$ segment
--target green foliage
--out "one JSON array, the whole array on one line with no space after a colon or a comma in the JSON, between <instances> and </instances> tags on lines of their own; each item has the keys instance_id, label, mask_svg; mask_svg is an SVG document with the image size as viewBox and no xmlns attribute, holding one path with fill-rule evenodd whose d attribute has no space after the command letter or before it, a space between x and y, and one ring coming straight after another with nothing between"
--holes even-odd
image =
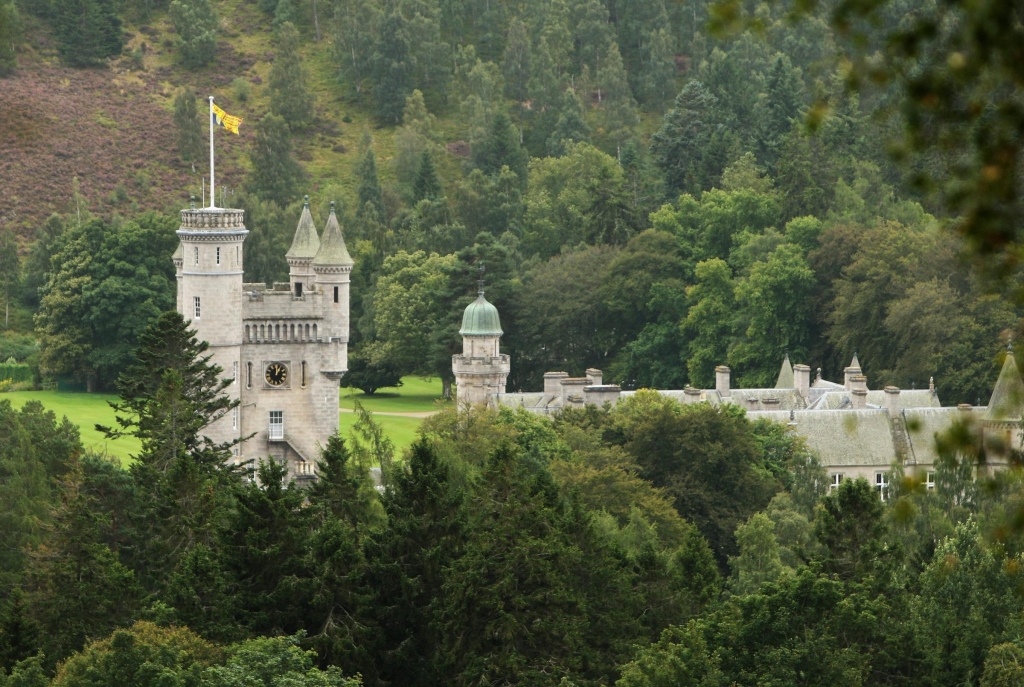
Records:
<instances>
[{"instance_id":1,"label":"green foliage","mask_svg":"<svg viewBox=\"0 0 1024 687\"><path fill-rule=\"evenodd\" d=\"M31 381L33 376L31 366L23 363L5 362L0 364L0 381L9 380L16 382L24 382Z\"/></svg>"},{"instance_id":2,"label":"green foliage","mask_svg":"<svg viewBox=\"0 0 1024 687\"><path fill-rule=\"evenodd\" d=\"M256 687L358 687L363 683L357 678L345 678L337 667L331 666L323 671L313 665L318 655L313 651L303 651L298 645L302 637L302 633L292 636L253 639L233 645L227 649L227 659L224 665L212 666L205 671L202 677L203 687L233 687L237 685L252 685Z\"/></svg>"},{"instance_id":3,"label":"green foliage","mask_svg":"<svg viewBox=\"0 0 1024 687\"><path fill-rule=\"evenodd\" d=\"M256 125L255 144L250 154L253 170L249 177L248 189L263 200L273 201L279 206L285 206L298 196L299 184L305 179L305 172L293 156L290 127L283 117L267 114Z\"/></svg>"},{"instance_id":4,"label":"green foliage","mask_svg":"<svg viewBox=\"0 0 1024 687\"><path fill-rule=\"evenodd\" d=\"M407 95L412 91L410 44L406 19L396 5L392 5L381 13L377 30L377 37L371 58L373 86L373 93L376 117L384 124L395 124L400 123Z\"/></svg>"},{"instance_id":5,"label":"green foliage","mask_svg":"<svg viewBox=\"0 0 1024 687\"><path fill-rule=\"evenodd\" d=\"M571 143L588 143L590 139L590 128L585 118L582 102L574 89L570 88L565 91L557 122L546 143L549 156L558 157L566 154Z\"/></svg>"},{"instance_id":6,"label":"green foliage","mask_svg":"<svg viewBox=\"0 0 1024 687\"><path fill-rule=\"evenodd\" d=\"M774 582L782 575L785 569L781 561L779 544L774 534L775 523L763 513L756 513L745 523L738 527L735 534L740 553L729 560L732 571L731 587L734 593L742 595L754 593L766 582Z\"/></svg>"},{"instance_id":7,"label":"green foliage","mask_svg":"<svg viewBox=\"0 0 1024 687\"><path fill-rule=\"evenodd\" d=\"M23 25L16 6L13 1L0 3L0 77L6 76L13 72L17 64L16 55L22 41Z\"/></svg>"},{"instance_id":8,"label":"green foliage","mask_svg":"<svg viewBox=\"0 0 1024 687\"><path fill-rule=\"evenodd\" d=\"M116 375L130 361L132 352L142 333L153 319L173 306L175 289L173 266L166 258L173 252L178 240L174 233L178 225L176 218L144 213L134 221L107 223L99 219L90 219L69 230L58 240L53 259L54 271L49 275L35 323L40 342L40 365L44 373L71 375L86 382L90 389L112 385Z\"/></svg>"},{"instance_id":9,"label":"green foliage","mask_svg":"<svg viewBox=\"0 0 1024 687\"><path fill-rule=\"evenodd\" d=\"M78 67L92 66L101 62L105 59L120 54L124 41L121 21L117 14L115 4L110 0L55 0L53 4L53 27L61 56L68 64Z\"/></svg>"},{"instance_id":10,"label":"green foliage","mask_svg":"<svg viewBox=\"0 0 1024 687\"><path fill-rule=\"evenodd\" d=\"M684 627L667 628L656 643L641 650L632 662L623 667L622 676L616 683L617 687L715 687L726 684L725 679L720 670L720 658L717 653L710 650L698 624L692 622Z\"/></svg>"},{"instance_id":11,"label":"green foliage","mask_svg":"<svg viewBox=\"0 0 1024 687\"><path fill-rule=\"evenodd\" d=\"M372 396L377 389L402 386L401 372L386 360L375 363L368 360L361 349L356 349L348 354L348 369L341 381L341 388L354 388L362 390L367 396Z\"/></svg>"},{"instance_id":12,"label":"green foliage","mask_svg":"<svg viewBox=\"0 0 1024 687\"><path fill-rule=\"evenodd\" d=\"M190 69L197 69L206 65L212 61L216 49L218 21L209 0L173 0L170 5L169 14L176 33L175 39L183 65Z\"/></svg>"},{"instance_id":13,"label":"green foliage","mask_svg":"<svg viewBox=\"0 0 1024 687\"><path fill-rule=\"evenodd\" d=\"M200 117L198 113L195 94L191 88L185 86L176 96L174 102L174 122L177 134L178 152L184 162L194 163L202 161L205 152L205 144Z\"/></svg>"},{"instance_id":14,"label":"green foliage","mask_svg":"<svg viewBox=\"0 0 1024 687\"><path fill-rule=\"evenodd\" d=\"M299 43L299 33L291 22L284 22L277 31L277 49L274 62L269 75L270 107L272 113L283 118L293 131L301 130L310 124L315 118L314 106L315 100L306 83L306 73L298 51Z\"/></svg>"},{"instance_id":15,"label":"green foliage","mask_svg":"<svg viewBox=\"0 0 1024 687\"><path fill-rule=\"evenodd\" d=\"M487 136L479 144L473 146L472 161L475 168L481 170L486 176L495 177L506 167L514 173L521 187L525 188L527 184L527 168L529 161L529 154L521 147L519 134L509 118L503 111L499 111L492 119Z\"/></svg>"}]
</instances>

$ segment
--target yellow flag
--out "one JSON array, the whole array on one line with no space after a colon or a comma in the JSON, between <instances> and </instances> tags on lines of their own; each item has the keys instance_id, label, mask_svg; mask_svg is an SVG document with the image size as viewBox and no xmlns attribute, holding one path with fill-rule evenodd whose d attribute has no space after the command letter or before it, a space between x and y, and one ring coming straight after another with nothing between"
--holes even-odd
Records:
<instances>
[{"instance_id":1,"label":"yellow flag","mask_svg":"<svg viewBox=\"0 0 1024 687\"><path fill-rule=\"evenodd\" d=\"M214 103L213 110L216 124L237 135L239 134L239 125L243 122L240 117L229 115Z\"/></svg>"}]
</instances>

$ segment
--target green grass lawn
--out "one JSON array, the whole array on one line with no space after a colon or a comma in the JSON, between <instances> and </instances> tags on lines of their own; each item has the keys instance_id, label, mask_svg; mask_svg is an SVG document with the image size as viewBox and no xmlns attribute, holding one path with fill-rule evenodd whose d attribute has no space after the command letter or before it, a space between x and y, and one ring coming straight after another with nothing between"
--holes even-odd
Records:
<instances>
[{"instance_id":1,"label":"green grass lawn","mask_svg":"<svg viewBox=\"0 0 1024 687\"><path fill-rule=\"evenodd\" d=\"M352 410L357 399L366 409L372 412L432 412L446 407L445 403L441 402L442 386L439 378L424 378L409 376L402 378L402 387L381 388L372 396L367 396L361 391L354 389L341 389L340 407Z\"/></svg>"},{"instance_id":2,"label":"green grass lawn","mask_svg":"<svg viewBox=\"0 0 1024 687\"><path fill-rule=\"evenodd\" d=\"M9 400L15 408L19 408L28 400L39 400L48 410L52 410L59 419L64 415L73 423L79 426L82 442L86 448L96 452L105 452L112 457L119 458L124 466L130 461L130 454L139 452L142 444L133 437L124 437L110 442L94 428L97 423L109 426L115 425L115 416L107 401L116 400L114 395L46 391L26 391L0 394L0 400Z\"/></svg>"},{"instance_id":3,"label":"green grass lawn","mask_svg":"<svg viewBox=\"0 0 1024 687\"><path fill-rule=\"evenodd\" d=\"M416 437L416 431L422 421L420 418L414 418L374 415L374 421L380 424L395 446L396 459L401 458L402 451L411 445ZM341 413L339 426L342 436L348 439L351 435L351 429L357 420L357 415L350 413Z\"/></svg>"}]
</instances>

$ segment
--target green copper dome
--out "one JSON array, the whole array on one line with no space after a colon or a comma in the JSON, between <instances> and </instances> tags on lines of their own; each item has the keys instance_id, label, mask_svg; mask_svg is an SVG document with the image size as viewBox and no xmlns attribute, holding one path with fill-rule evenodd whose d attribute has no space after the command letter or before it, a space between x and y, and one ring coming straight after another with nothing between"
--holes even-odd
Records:
<instances>
[{"instance_id":1,"label":"green copper dome","mask_svg":"<svg viewBox=\"0 0 1024 687\"><path fill-rule=\"evenodd\" d=\"M500 323L499 314L497 308L486 300L481 292L476 300L469 305L464 312L460 336L499 336L503 334Z\"/></svg>"}]
</instances>

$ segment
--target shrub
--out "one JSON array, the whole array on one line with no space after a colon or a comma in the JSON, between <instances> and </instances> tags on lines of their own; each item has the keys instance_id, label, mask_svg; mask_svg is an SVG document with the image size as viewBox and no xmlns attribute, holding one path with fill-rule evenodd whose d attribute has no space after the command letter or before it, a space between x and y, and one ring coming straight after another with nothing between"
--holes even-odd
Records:
<instances>
[{"instance_id":1,"label":"shrub","mask_svg":"<svg viewBox=\"0 0 1024 687\"><path fill-rule=\"evenodd\" d=\"M242 77L237 77L231 82L233 93L236 99L241 102L247 102L251 95L251 85L249 81Z\"/></svg>"}]
</instances>

